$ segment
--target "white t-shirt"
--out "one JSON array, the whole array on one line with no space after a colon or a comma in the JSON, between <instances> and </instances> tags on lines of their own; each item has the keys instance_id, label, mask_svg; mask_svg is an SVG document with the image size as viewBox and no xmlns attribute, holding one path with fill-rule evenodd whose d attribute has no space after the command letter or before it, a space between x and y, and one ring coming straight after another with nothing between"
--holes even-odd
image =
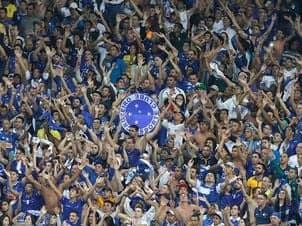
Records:
<instances>
[{"instance_id":1,"label":"white t-shirt","mask_svg":"<svg viewBox=\"0 0 302 226\"><path fill-rule=\"evenodd\" d=\"M221 20L217 21L219 22L215 21L213 24L213 28L212 31L217 33L221 33L223 30L223 21Z\"/></svg>"},{"instance_id":2,"label":"white t-shirt","mask_svg":"<svg viewBox=\"0 0 302 226\"><path fill-rule=\"evenodd\" d=\"M169 121L165 119L164 121L163 119L162 126L165 127L167 130L169 135L175 136L174 142L174 146L175 148L179 148L182 144L183 139L182 135L183 135L185 131L185 127L183 123L177 125L172 122L167 122Z\"/></svg>"}]
</instances>

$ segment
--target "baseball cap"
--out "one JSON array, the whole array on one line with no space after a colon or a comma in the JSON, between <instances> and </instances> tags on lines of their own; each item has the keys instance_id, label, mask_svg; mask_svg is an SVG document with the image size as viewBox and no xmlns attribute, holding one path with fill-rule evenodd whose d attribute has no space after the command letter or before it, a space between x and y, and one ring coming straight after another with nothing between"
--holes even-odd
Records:
<instances>
[{"instance_id":1,"label":"baseball cap","mask_svg":"<svg viewBox=\"0 0 302 226\"><path fill-rule=\"evenodd\" d=\"M254 133L255 132L253 127L249 126L248 126L243 129L246 131L250 131L248 132Z\"/></svg>"},{"instance_id":2,"label":"baseball cap","mask_svg":"<svg viewBox=\"0 0 302 226\"><path fill-rule=\"evenodd\" d=\"M234 169L235 167L234 163L230 162L228 162L224 165L230 167Z\"/></svg>"},{"instance_id":3,"label":"baseball cap","mask_svg":"<svg viewBox=\"0 0 302 226\"><path fill-rule=\"evenodd\" d=\"M214 90L218 92L219 90L218 86L216 85L212 85L211 84L210 89Z\"/></svg>"},{"instance_id":4,"label":"baseball cap","mask_svg":"<svg viewBox=\"0 0 302 226\"><path fill-rule=\"evenodd\" d=\"M170 209L165 213L175 215L175 212L172 210Z\"/></svg>"},{"instance_id":5,"label":"baseball cap","mask_svg":"<svg viewBox=\"0 0 302 226\"><path fill-rule=\"evenodd\" d=\"M81 11L81 8L80 10L76 2L72 2L69 6L69 8L75 9Z\"/></svg>"},{"instance_id":6,"label":"baseball cap","mask_svg":"<svg viewBox=\"0 0 302 226\"><path fill-rule=\"evenodd\" d=\"M221 220L222 219L223 219L222 213L219 211L215 211L214 214L215 215L219 216Z\"/></svg>"}]
</instances>

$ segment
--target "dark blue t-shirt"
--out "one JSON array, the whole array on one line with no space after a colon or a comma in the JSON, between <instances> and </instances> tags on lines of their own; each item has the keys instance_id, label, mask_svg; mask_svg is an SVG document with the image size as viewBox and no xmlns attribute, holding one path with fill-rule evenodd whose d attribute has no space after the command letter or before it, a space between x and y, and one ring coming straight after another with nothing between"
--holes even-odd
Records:
<instances>
[{"instance_id":1,"label":"dark blue t-shirt","mask_svg":"<svg viewBox=\"0 0 302 226\"><path fill-rule=\"evenodd\" d=\"M254 214L256 221L256 225L263 224L269 224L270 222L270 217L274 211L273 208L267 205L262 209L262 210L257 207L254 212Z\"/></svg>"}]
</instances>

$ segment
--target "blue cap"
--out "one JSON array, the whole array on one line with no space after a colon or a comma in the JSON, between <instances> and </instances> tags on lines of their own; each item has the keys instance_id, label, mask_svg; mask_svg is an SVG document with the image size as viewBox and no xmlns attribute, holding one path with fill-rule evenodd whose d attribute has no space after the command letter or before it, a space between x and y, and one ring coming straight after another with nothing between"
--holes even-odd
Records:
<instances>
[{"instance_id":1,"label":"blue cap","mask_svg":"<svg viewBox=\"0 0 302 226\"><path fill-rule=\"evenodd\" d=\"M281 219L281 214L278 212L273 212L271 216L272 217L273 216L278 218Z\"/></svg>"}]
</instances>

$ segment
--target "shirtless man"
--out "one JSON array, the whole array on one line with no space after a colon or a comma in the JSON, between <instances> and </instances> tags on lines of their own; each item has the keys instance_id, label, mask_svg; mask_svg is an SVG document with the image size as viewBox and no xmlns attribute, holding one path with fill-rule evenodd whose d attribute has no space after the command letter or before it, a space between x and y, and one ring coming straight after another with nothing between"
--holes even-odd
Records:
<instances>
[{"instance_id":1,"label":"shirtless man","mask_svg":"<svg viewBox=\"0 0 302 226\"><path fill-rule=\"evenodd\" d=\"M204 120L199 123L199 130L195 133L194 137L194 141L198 144L198 147L203 148L205 141L208 137L215 137L211 131L210 130L210 123L205 120Z\"/></svg>"},{"instance_id":2,"label":"shirtless man","mask_svg":"<svg viewBox=\"0 0 302 226\"><path fill-rule=\"evenodd\" d=\"M200 211L200 207L196 205L192 204L189 203L188 195L186 192L182 192L180 195L180 202L179 206L175 209L176 216L178 216L177 218L181 219L181 220L186 226L190 222L193 211L198 212L196 211Z\"/></svg>"},{"instance_id":3,"label":"shirtless man","mask_svg":"<svg viewBox=\"0 0 302 226\"><path fill-rule=\"evenodd\" d=\"M145 148L147 144L147 142L151 140L159 131L161 127L162 117L163 113L162 115L161 113L160 118L156 126L152 132L150 132L143 136L139 136L138 131L139 133L139 127L136 125L131 125L129 129L129 137L133 138L135 141L135 148L137 148L139 150L145 150Z\"/></svg>"},{"instance_id":4,"label":"shirtless man","mask_svg":"<svg viewBox=\"0 0 302 226\"><path fill-rule=\"evenodd\" d=\"M31 170L26 167L26 173L25 175L27 180L33 184L36 189L40 191L45 201L45 205L46 209L50 214L54 214L56 213L56 209L60 208L60 198L57 192L52 188L51 187L49 183L46 179L46 176L50 178L50 180L55 180L53 176L51 175L46 175L44 171L43 171L39 174L39 178L37 182L31 174ZM77 179L80 174L81 171L84 167L84 165L80 165L78 166L77 167L77 171L71 178L66 181L64 181L62 185L60 185L58 189L62 191L67 187L74 181ZM56 183L55 181L52 183Z\"/></svg>"},{"instance_id":5,"label":"shirtless man","mask_svg":"<svg viewBox=\"0 0 302 226\"><path fill-rule=\"evenodd\" d=\"M293 36L293 34L289 35L291 36L286 37L283 31L279 29L278 28L276 35L276 40L272 42L272 51L273 57L278 58L280 58L284 50L285 45Z\"/></svg>"}]
</instances>

